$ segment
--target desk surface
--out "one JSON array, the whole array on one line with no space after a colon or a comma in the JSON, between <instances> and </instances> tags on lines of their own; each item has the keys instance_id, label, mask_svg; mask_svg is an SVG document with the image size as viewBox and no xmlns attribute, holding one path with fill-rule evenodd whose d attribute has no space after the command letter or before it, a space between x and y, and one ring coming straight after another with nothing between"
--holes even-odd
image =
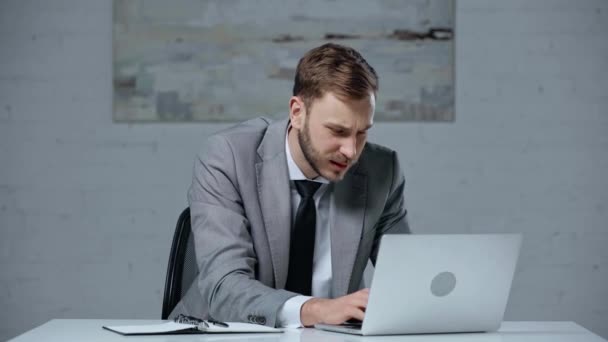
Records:
<instances>
[{"instance_id":1,"label":"desk surface","mask_svg":"<svg viewBox=\"0 0 608 342\"><path fill-rule=\"evenodd\" d=\"M128 325L161 323L157 320L112 320L90 319L54 319L17 337L10 341L17 342L42 341L52 342L57 341L65 342L76 341L129 341L136 342L144 340L169 342L176 341L234 341L249 340L260 342L318 341L331 342L375 341L442 342L446 341L455 342L583 342L607 342L605 340L573 322L504 322L499 332L491 333L410 335L388 336L372 336L364 337L352 335L328 332L312 329L289 329L279 334L182 335L132 336L127 337L102 329L102 325Z\"/></svg>"}]
</instances>

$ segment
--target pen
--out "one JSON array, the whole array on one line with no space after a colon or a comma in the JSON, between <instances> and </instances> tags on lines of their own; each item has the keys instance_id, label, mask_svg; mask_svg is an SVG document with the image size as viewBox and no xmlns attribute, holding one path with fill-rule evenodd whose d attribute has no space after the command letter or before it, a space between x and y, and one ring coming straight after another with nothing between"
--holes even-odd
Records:
<instances>
[{"instance_id":1,"label":"pen","mask_svg":"<svg viewBox=\"0 0 608 342\"><path fill-rule=\"evenodd\" d=\"M211 318L210 317L207 321L212 324L227 328L230 326L227 323L215 320Z\"/></svg>"},{"instance_id":2,"label":"pen","mask_svg":"<svg viewBox=\"0 0 608 342\"><path fill-rule=\"evenodd\" d=\"M202 320L202 319L191 316L180 314L176 317L175 322L181 323L198 325L201 324L206 327L208 327L210 323L211 324L222 327L228 328L229 326L227 323L223 322L210 318L206 320Z\"/></svg>"},{"instance_id":3,"label":"pen","mask_svg":"<svg viewBox=\"0 0 608 342\"><path fill-rule=\"evenodd\" d=\"M182 314L180 314L173 320L178 323L191 324L197 325L198 324L204 323L205 322L201 319L195 317Z\"/></svg>"}]
</instances>

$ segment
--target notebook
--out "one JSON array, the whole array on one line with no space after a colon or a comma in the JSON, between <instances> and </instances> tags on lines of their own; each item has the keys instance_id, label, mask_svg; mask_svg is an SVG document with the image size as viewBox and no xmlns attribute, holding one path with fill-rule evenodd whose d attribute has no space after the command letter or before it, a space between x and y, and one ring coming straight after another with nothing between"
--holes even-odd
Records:
<instances>
[{"instance_id":1,"label":"notebook","mask_svg":"<svg viewBox=\"0 0 608 342\"><path fill-rule=\"evenodd\" d=\"M500 327L507 303L521 243L521 234L391 235L386 234L382 238L363 324L330 325L320 324L314 326L319 329L361 335L376 335L496 331Z\"/></svg>"},{"instance_id":2,"label":"notebook","mask_svg":"<svg viewBox=\"0 0 608 342\"><path fill-rule=\"evenodd\" d=\"M204 321L198 324L190 323L166 322L157 324L135 325L109 326L103 326L104 329L123 335L158 335L181 334L201 334L234 333L280 333L284 330L261 325L236 322L229 322L218 324L208 321Z\"/></svg>"}]
</instances>

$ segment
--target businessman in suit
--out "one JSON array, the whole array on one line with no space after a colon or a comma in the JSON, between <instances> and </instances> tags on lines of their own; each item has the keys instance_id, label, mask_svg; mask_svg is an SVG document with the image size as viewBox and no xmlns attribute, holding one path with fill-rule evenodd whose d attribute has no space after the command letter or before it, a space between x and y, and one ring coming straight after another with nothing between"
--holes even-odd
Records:
<instances>
[{"instance_id":1,"label":"businessman in suit","mask_svg":"<svg viewBox=\"0 0 608 342\"><path fill-rule=\"evenodd\" d=\"M332 43L309 50L298 63L292 96L289 100L289 118L275 122L262 118L250 120L211 136L195 162L192 183L188 194L199 276L170 316L181 313L227 321L239 321L276 326L309 326L319 323L338 324L351 319L363 319L368 297L368 289L362 289L362 276L368 260L375 262L381 236L387 233L409 233L403 196L405 182L395 151L367 142L367 132L372 127L378 83L376 72L356 50Z\"/></svg>"}]
</instances>

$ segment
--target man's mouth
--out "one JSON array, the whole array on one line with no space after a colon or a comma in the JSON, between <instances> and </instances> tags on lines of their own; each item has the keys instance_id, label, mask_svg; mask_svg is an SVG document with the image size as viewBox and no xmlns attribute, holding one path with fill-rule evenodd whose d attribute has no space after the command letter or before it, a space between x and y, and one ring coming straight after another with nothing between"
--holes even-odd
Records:
<instances>
[{"instance_id":1,"label":"man's mouth","mask_svg":"<svg viewBox=\"0 0 608 342\"><path fill-rule=\"evenodd\" d=\"M347 163L342 163L331 160L330 159L330 163L336 167L337 168L341 170L345 169L348 165Z\"/></svg>"}]
</instances>

